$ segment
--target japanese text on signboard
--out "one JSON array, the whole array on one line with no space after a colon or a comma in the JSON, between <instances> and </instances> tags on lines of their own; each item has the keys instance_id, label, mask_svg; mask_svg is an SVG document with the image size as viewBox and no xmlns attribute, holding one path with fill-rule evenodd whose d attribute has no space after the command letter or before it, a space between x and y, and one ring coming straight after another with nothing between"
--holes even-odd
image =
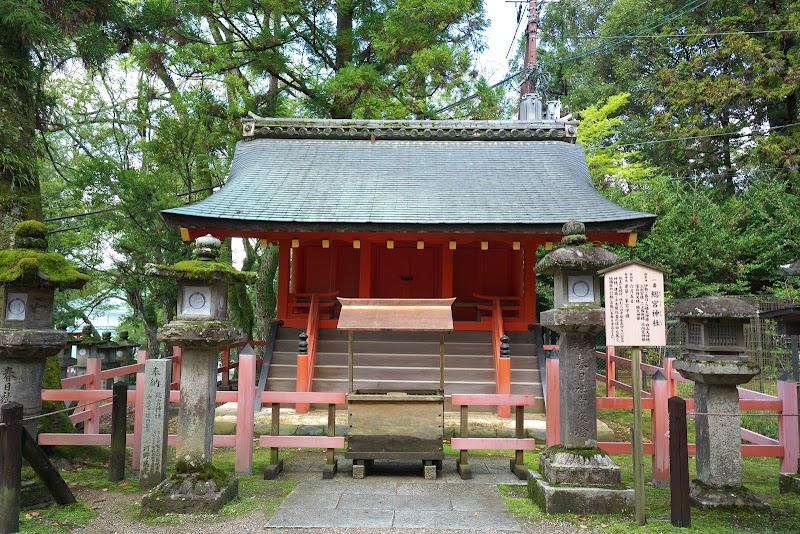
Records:
<instances>
[{"instance_id":1,"label":"japanese text on signboard","mask_svg":"<svg viewBox=\"0 0 800 534\"><path fill-rule=\"evenodd\" d=\"M604 280L605 292L606 344L612 346L658 346L666 344L663 272L638 264L629 264L606 271Z\"/></svg>"}]
</instances>

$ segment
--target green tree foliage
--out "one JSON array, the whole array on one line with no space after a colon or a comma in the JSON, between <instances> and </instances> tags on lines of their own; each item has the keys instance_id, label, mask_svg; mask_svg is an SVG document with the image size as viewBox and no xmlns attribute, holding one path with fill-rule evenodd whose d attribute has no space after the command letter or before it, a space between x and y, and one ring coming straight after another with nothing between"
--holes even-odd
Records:
<instances>
[{"instance_id":1,"label":"green tree foliage","mask_svg":"<svg viewBox=\"0 0 800 534\"><path fill-rule=\"evenodd\" d=\"M62 66L71 59L77 58L89 66L96 66L129 41L127 31L123 23L123 10L117 2L100 0L74 1L0 0L0 225L0 247L7 247L14 224L24 219L41 219L42 213L38 172L38 145L35 132L41 129L42 116L51 103L49 95L42 90L51 71Z\"/></svg>"},{"instance_id":2,"label":"green tree foliage","mask_svg":"<svg viewBox=\"0 0 800 534\"><path fill-rule=\"evenodd\" d=\"M426 117L445 99L458 98L480 84L482 79L470 69L475 51L480 49L479 32L485 25L481 0L401 0L397 1L349 0L334 2L327 0L256 1L229 0L224 2L197 1L176 3L164 0L146 0L140 4L142 39L133 50L142 67L156 74L170 91L177 90L181 80L196 77L225 81L229 104L241 101L248 110L267 116L295 115L340 118L393 118ZM496 93L486 92L488 98Z\"/></svg>"},{"instance_id":3,"label":"green tree foliage","mask_svg":"<svg viewBox=\"0 0 800 534\"><path fill-rule=\"evenodd\" d=\"M797 30L800 26L800 2L793 0L730 3L719 0L697 1L568 0L546 6L542 33L544 69L554 78L549 90L561 94L565 104L581 111L580 141L585 145L595 185L607 196L626 207L659 215L652 231L643 233L636 248L624 253L670 269L667 286L678 297L725 293L791 292L794 284L786 285L776 267L800 257L797 238L799 122L797 100L800 53Z\"/></svg>"}]
</instances>

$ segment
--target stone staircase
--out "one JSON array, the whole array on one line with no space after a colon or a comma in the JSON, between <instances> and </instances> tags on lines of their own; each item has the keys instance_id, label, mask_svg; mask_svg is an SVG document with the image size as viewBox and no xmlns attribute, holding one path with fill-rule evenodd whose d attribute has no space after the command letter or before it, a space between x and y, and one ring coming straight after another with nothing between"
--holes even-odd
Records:
<instances>
[{"instance_id":1,"label":"stone staircase","mask_svg":"<svg viewBox=\"0 0 800 534\"><path fill-rule=\"evenodd\" d=\"M354 336L354 389L404 390L411 389L439 389L439 334L408 332L356 332ZM495 394L491 333L458 331L445 334L445 394ZM348 333L344 331L320 329L313 386L313 391L348 391ZM543 397L533 333L509 333L511 352L511 394L532 394L539 398ZM276 391L295 391L296 361L300 329L279 328L266 389ZM543 403L538 402L535 407L525 411L544 412ZM447 409L454 410L448 402Z\"/></svg>"}]
</instances>

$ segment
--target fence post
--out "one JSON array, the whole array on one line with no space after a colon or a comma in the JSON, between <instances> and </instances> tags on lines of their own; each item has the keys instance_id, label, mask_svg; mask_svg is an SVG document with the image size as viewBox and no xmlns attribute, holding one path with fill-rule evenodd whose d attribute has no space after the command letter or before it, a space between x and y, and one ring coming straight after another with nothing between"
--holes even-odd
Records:
<instances>
[{"instance_id":1,"label":"fence post","mask_svg":"<svg viewBox=\"0 0 800 534\"><path fill-rule=\"evenodd\" d=\"M221 369L221 389L226 390L229 388L230 364L230 345L226 345L223 349L221 358L222 362Z\"/></svg>"},{"instance_id":2,"label":"fence post","mask_svg":"<svg viewBox=\"0 0 800 534\"><path fill-rule=\"evenodd\" d=\"M11 401L0 408L0 449L0 532L5 533L15 532L19 531L19 514L21 495L21 477L23 426L22 422L23 414L23 405Z\"/></svg>"},{"instance_id":3,"label":"fence post","mask_svg":"<svg viewBox=\"0 0 800 534\"><path fill-rule=\"evenodd\" d=\"M560 444L560 403L559 399L560 395L559 360L557 351L552 351L548 357L546 366L547 380L547 390L545 394L547 398L546 423L546 446L549 447Z\"/></svg>"},{"instance_id":4,"label":"fence post","mask_svg":"<svg viewBox=\"0 0 800 534\"><path fill-rule=\"evenodd\" d=\"M132 454L132 471L137 475L141 466L142 431L143 423L145 377L144 364L150 358L146 350L140 350L137 354L137 363L143 366L136 375L135 397L134 404L134 438Z\"/></svg>"},{"instance_id":5,"label":"fence post","mask_svg":"<svg viewBox=\"0 0 800 534\"><path fill-rule=\"evenodd\" d=\"M670 479L669 433L668 404L669 395L668 393L669 385L664 374L658 370L651 378L651 390L654 406L651 416L651 434L654 447L654 453L652 457L652 482L655 487L669 487Z\"/></svg>"},{"instance_id":6,"label":"fence post","mask_svg":"<svg viewBox=\"0 0 800 534\"><path fill-rule=\"evenodd\" d=\"M172 365L172 369L171 378L174 385L170 388L176 390L180 390L181 372L182 348L178 346L174 346L173 349Z\"/></svg>"},{"instance_id":7,"label":"fence post","mask_svg":"<svg viewBox=\"0 0 800 534\"><path fill-rule=\"evenodd\" d=\"M111 437L111 455L109 469L109 481L116 482L123 480L125 476L126 444L127 398L127 384L122 381L117 381L112 388L113 393L112 408Z\"/></svg>"},{"instance_id":8,"label":"fence post","mask_svg":"<svg viewBox=\"0 0 800 534\"><path fill-rule=\"evenodd\" d=\"M668 385L668 396L671 397L677 396L677 383L673 377L673 366L675 358L673 354L670 353L666 355L664 363L664 372L666 381Z\"/></svg>"},{"instance_id":9,"label":"fence post","mask_svg":"<svg viewBox=\"0 0 800 534\"><path fill-rule=\"evenodd\" d=\"M670 441L671 507L671 522L674 527L691 527L691 517L689 491L688 446L687 438L686 401L676 395L668 399L669 415Z\"/></svg>"},{"instance_id":10,"label":"fence post","mask_svg":"<svg viewBox=\"0 0 800 534\"><path fill-rule=\"evenodd\" d=\"M800 416L778 416L778 426L779 442L784 448L784 454L780 464L780 473L796 473L798 469L798 458L800 454L800 436L798 429ZM788 373L784 373L777 382L777 396L782 402L782 414L798 414L797 382L792 381Z\"/></svg>"},{"instance_id":11,"label":"fence post","mask_svg":"<svg viewBox=\"0 0 800 534\"><path fill-rule=\"evenodd\" d=\"M235 470L236 474L252 474L254 418L254 404L256 392L256 355L249 343L239 354L239 370L237 400L236 453Z\"/></svg>"},{"instance_id":12,"label":"fence post","mask_svg":"<svg viewBox=\"0 0 800 534\"><path fill-rule=\"evenodd\" d=\"M615 354L615 348L612 346L606 346L606 384L606 397L615 397L615 387L612 382L616 379L616 363L611 359Z\"/></svg>"},{"instance_id":13,"label":"fence post","mask_svg":"<svg viewBox=\"0 0 800 534\"><path fill-rule=\"evenodd\" d=\"M86 390L101 390L101 380L100 375L102 368L102 358L91 357L86 360L86 374L92 376L91 381L86 386ZM84 422L84 434L99 434L100 422L100 402L88 401L92 403L88 405L87 408L91 415L90 419Z\"/></svg>"},{"instance_id":14,"label":"fence post","mask_svg":"<svg viewBox=\"0 0 800 534\"><path fill-rule=\"evenodd\" d=\"M500 356L498 364L497 389L498 394L511 394L511 365L509 339L507 335L503 334L500 338ZM511 407L507 405L503 406L497 406L497 412L500 417L508 419L511 415Z\"/></svg>"},{"instance_id":15,"label":"fence post","mask_svg":"<svg viewBox=\"0 0 800 534\"><path fill-rule=\"evenodd\" d=\"M304 331L299 335L300 339L299 343L297 360L296 383L296 392L306 392L310 391L309 376L309 371L308 338L308 334ZM296 403L295 409L297 414L304 414L308 412L309 408L309 404L305 403Z\"/></svg>"}]
</instances>

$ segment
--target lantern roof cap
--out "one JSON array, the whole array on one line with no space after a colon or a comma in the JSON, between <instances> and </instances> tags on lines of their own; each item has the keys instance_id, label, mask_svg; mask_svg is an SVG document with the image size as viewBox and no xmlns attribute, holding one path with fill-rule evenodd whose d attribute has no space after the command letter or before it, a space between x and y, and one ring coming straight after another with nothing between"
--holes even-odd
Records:
<instances>
[{"instance_id":1,"label":"lantern roof cap","mask_svg":"<svg viewBox=\"0 0 800 534\"><path fill-rule=\"evenodd\" d=\"M793 263L785 265L779 266L779 269L784 276L800 276L800 259Z\"/></svg>"},{"instance_id":2,"label":"lantern roof cap","mask_svg":"<svg viewBox=\"0 0 800 534\"><path fill-rule=\"evenodd\" d=\"M673 307L670 313L674 314L681 318L735 318L742 319L754 317L758 314L755 307L742 299L731 297L724 297L710 296L708 297L694 298L682 300Z\"/></svg>"},{"instance_id":3,"label":"lantern roof cap","mask_svg":"<svg viewBox=\"0 0 800 534\"><path fill-rule=\"evenodd\" d=\"M146 273L151 276L184 281L194 281L207 283L214 282L223 282L229 284L243 283L248 284L255 282L256 273L238 270L226 263L218 261L221 245L221 241L209 234L196 239L191 260L185 260L172 265L147 264Z\"/></svg>"},{"instance_id":4,"label":"lantern roof cap","mask_svg":"<svg viewBox=\"0 0 800 534\"><path fill-rule=\"evenodd\" d=\"M11 285L36 288L68 289L69 288L78 289L84 286L89 280L89 276L81 272L59 253L47 253L47 227L39 221L24 221L16 225L14 235L14 248L0 251L0 286L7 286Z\"/></svg>"},{"instance_id":5,"label":"lantern roof cap","mask_svg":"<svg viewBox=\"0 0 800 534\"><path fill-rule=\"evenodd\" d=\"M553 274L563 271L597 271L617 264L627 259L603 248L586 245L585 225L575 220L564 223L562 229L563 237L558 248L544 256L534 269L537 274Z\"/></svg>"}]
</instances>

